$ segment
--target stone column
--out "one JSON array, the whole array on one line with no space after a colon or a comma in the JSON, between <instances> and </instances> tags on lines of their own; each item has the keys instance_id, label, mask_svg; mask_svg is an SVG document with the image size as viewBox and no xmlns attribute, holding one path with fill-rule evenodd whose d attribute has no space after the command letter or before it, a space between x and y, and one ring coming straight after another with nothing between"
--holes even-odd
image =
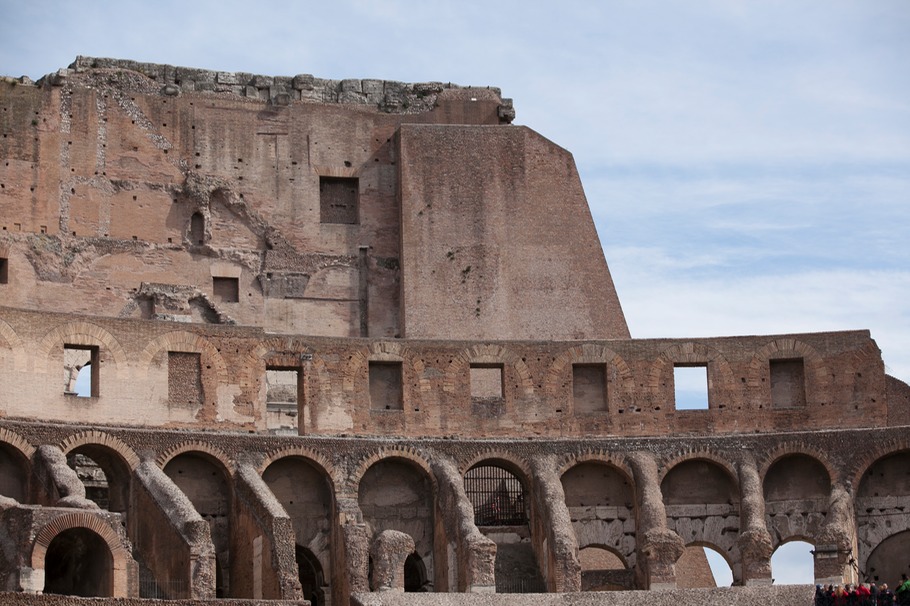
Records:
<instances>
[{"instance_id":1,"label":"stone column","mask_svg":"<svg viewBox=\"0 0 910 606\"><path fill-rule=\"evenodd\" d=\"M445 559L448 569L448 592L495 593L495 572L496 544L480 532L474 523L474 509L464 490L464 481L455 464L450 460L441 456L433 462L432 470L437 482L436 516L440 519L445 531ZM444 565L444 561L439 556L434 563L434 569ZM447 588L436 588L445 592Z\"/></svg>"},{"instance_id":2,"label":"stone column","mask_svg":"<svg viewBox=\"0 0 910 606\"><path fill-rule=\"evenodd\" d=\"M737 540L742 560L741 580L744 585L768 585L772 583L770 559L773 551L771 537L765 521L765 507L762 484L754 458L751 453L743 453L738 465L739 482L740 486L741 530Z\"/></svg>"},{"instance_id":3,"label":"stone column","mask_svg":"<svg viewBox=\"0 0 910 606\"><path fill-rule=\"evenodd\" d=\"M385 530L376 535L370 549L373 565L370 591L389 591L404 592L404 567L407 557L415 551L415 542L410 535L395 530Z\"/></svg>"},{"instance_id":4,"label":"stone column","mask_svg":"<svg viewBox=\"0 0 910 606\"><path fill-rule=\"evenodd\" d=\"M846 482L833 483L829 499L828 513L823 527L817 537L814 552L815 575L817 583L856 583L858 575L853 553L856 540L856 523L854 511L854 499L851 486Z\"/></svg>"},{"instance_id":5,"label":"stone column","mask_svg":"<svg viewBox=\"0 0 910 606\"><path fill-rule=\"evenodd\" d=\"M565 503L565 494L559 477L556 473L554 457L534 457L531 465L535 489L534 493L537 509L537 518L535 526L536 544L541 546L538 552L542 570L545 575L548 590L556 593L581 592L581 568L578 555L578 545L568 508Z\"/></svg>"},{"instance_id":6,"label":"stone column","mask_svg":"<svg viewBox=\"0 0 910 606\"><path fill-rule=\"evenodd\" d=\"M333 532L333 545L337 546L336 557L332 572L333 579L337 578L339 583L332 582L333 603L348 604L351 594L369 592L368 578L369 560L369 539L356 498L339 496L336 500L336 522Z\"/></svg>"},{"instance_id":7,"label":"stone column","mask_svg":"<svg viewBox=\"0 0 910 606\"><path fill-rule=\"evenodd\" d=\"M638 451L630 454L628 461L633 473L638 504L637 536L638 540L638 569L636 573L638 585L650 589L667 589L676 587L675 570L675 563L683 554L685 545L682 539L666 526L666 513L658 480L657 463L650 453Z\"/></svg>"}]
</instances>

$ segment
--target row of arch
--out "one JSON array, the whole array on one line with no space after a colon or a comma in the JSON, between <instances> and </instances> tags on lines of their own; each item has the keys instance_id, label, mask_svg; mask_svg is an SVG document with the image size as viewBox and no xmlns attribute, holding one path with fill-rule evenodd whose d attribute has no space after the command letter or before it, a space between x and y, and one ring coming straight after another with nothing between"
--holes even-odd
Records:
<instances>
[{"instance_id":1,"label":"row of arch","mask_svg":"<svg viewBox=\"0 0 910 606\"><path fill-rule=\"evenodd\" d=\"M333 523L339 498L355 497L369 536L391 529L406 533L415 539L415 559L411 558L411 588L431 586L437 577L434 559L439 555L434 533L438 487L431 465L416 450L386 449L360 459L350 481L319 454L308 449L292 448L272 452L259 468L260 476L293 520L301 586L318 601L319 592L330 591L337 570L332 561ZM565 459L558 472L566 506L572 518L577 548L599 547L614 553L628 570L637 567L639 501L635 474L625 458L590 455ZM666 463L657 478L668 524L687 543L715 547L735 571L741 563L738 543L741 496L736 468L715 456L699 453ZM806 540L813 544L827 512L833 482L840 481L821 460L808 454L788 452L761 465L762 492L775 548L790 540ZM190 441L162 452L156 461L209 524L218 558L220 594L230 595L231 508L234 497L232 462L214 447ZM503 470L520 487L517 495L505 483L476 500L466 485L465 494L472 499L477 526L529 526L523 539L533 544L538 521L548 515L534 498L536 480L527 467L507 453L487 451L462 466L463 480L481 466ZM128 516L131 474L140 458L118 438L96 431L70 437L60 445L65 454L86 456L104 471L109 486L106 508ZM910 453L906 448L880 457L864 471L856 493L857 507L875 499L910 496L910 482L905 471L910 467ZM34 448L5 428L0 445L0 494L27 503L29 458ZM802 501L804 521L795 523L789 514L786 529L773 521L794 501ZM727 520L718 532L709 530L705 520L714 517ZM887 539L908 529L896 526ZM509 511L509 519L497 517L498 511ZM875 558L871 552L861 564Z\"/></svg>"}]
</instances>

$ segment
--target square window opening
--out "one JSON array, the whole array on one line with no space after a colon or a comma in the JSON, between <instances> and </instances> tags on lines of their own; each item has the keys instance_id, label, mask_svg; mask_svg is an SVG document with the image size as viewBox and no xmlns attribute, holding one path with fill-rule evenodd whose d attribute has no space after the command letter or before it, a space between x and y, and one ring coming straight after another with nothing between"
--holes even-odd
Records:
<instances>
[{"instance_id":1,"label":"square window opening","mask_svg":"<svg viewBox=\"0 0 910 606\"><path fill-rule=\"evenodd\" d=\"M320 223L337 224L359 224L359 179L355 177L334 177L320 176Z\"/></svg>"},{"instance_id":2,"label":"square window opening","mask_svg":"<svg viewBox=\"0 0 910 606\"><path fill-rule=\"evenodd\" d=\"M100 359L98 346L73 345L65 344L63 354L64 394L80 397L98 397L100 389L99 374Z\"/></svg>"},{"instance_id":3,"label":"square window opening","mask_svg":"<svg viewBox=\"0 0 910 606\"><path fill-rule=\"evenodd\" d=\"M234 303L239 302L239 278L233 277L213 277L213 291L215 303Z\"/></svg>"},{"instance_id":4,"label":"square window opening","mask_svg":"<svg viewBox=\"0 0 910 606\"><path fill-rule=\"evenodd\" d=\"M402 383L402 364L398 362L369 362L369 382L370 404L371 410L377 411L386 410L403 410Z\"/></svg>"},{"instance_id":5,"label":"square window opening","mask_svg":"<svg viewBox=\"0 0 910 606\"><path fill-rule=\"evenodd\" d=\"M470 364L470 386L472 399L491 400L504 399L503 365L499 364Z\"/></svg>"},{"instance_id":6,"label":"square window opening","mask_svg":"<svg viewBox=\"0 0 910 606\"><path fill-rule=\"evenodd\" d=\"M576 413L594 413L607 411L608 395L606 364L572 364L572 384L574 409Z\"/></svg>"},{"instance_id":7,"label":"square window opening","mask_svg":"<svg viewBox=\"0 0 910 606\"><path fill-rule=\"evenodd\" d=\"M804 362L802 358L792 359L769 360L770 384L772 408L787 408L802 407L806 405L805 377Z\"/></svg>"},{"instance_id":8,"label":"square window opening","mask_svg":"<svg viewBox=\"0 0 910 606\"><path fill-rule=\"evenodd\" d=\"M693 365L674 365L674 376L675 410L709 410L708 383L708 369L706 364L695 364Z\"/></svg>"},{"instance_id":9,"label":"square window opening","mask_svg":"<svg viewBox=\"0 0 910 606\"><path fill-rule=\"evenodd\" d=\"M203 391L201 379L201 354L193 352L168 352L168 399L171 406L179 407L194 408L201 406L203 399Z\"/></svg>"}]
</instances>

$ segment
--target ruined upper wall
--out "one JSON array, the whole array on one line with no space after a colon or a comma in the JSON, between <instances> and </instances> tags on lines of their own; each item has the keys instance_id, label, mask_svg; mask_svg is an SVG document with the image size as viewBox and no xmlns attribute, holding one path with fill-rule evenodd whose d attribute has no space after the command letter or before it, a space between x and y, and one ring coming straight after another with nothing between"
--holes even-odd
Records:
<instances>
[{"instance_id":1,"label":"ruined upper wall","mask_svg":"<svg viewBox=\"0 0 910 606\"><path fill-rule=\"evenodd\" d=\"M0 260L0 294L5 305L35 310L49 309L102 316L261 326L272 331L342 337L501 338L623 338L629 335L571 155L551 142L508 124L498 90L370 81L323 81L309 77L275 78L82 57L71 68L46 77L37 85L0 81ZM460 272L431 275L426 270L457 265ZM557 322L547 314L555 306L562 310ZM446 260L449 251L459 254L456 264ZM406 130L420 125L443 130ZM436 238L427 225L446 232Z\"/></svg>"},{"instance_id":2,"label":"ruined upper wall","mask_svg":"<svg viewBox=\"0 0 910 606\"><path fill-rule=\"evenodd\" d=\"M501 90L495 87L466 87L451 83L434 82L412 83L374 79L346 79L338 80L318 78L310 74L300 74L293 76L267 76L241 72L226 72L117 59L78 56L68 69L59 70L42 80L58 86L71 74L93 70L125 70L144 75L160 85L161 95L176 96L183 92L202 92L239 96L285 106L292 101L302 101L371 106L388 113L415 114L431 111L435 107L440 93L449 98L462 97L476 100L480 97L500 100L497 115L501 122L508 123L514 119L515 113L511 99L501 99Z\"/></svg>"}]
</instances>

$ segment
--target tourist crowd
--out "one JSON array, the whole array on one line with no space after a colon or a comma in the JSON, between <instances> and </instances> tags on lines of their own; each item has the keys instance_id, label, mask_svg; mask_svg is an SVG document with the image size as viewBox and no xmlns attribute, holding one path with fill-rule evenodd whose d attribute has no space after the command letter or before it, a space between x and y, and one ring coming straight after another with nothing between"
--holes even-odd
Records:
<instances>
[{"instance_id":1,"label":"tourist crowd","mask_svg":"<svg viewBox=\"0 0 910 606\"><path fill-rule=\"evenodd\" d=\"M825 587L821 585L816 585L814 606L910 606L910 582L906 575L902 575L901 583L893 592L886 583L878 586L874 582L869 584L861 583L857 585L829 585Z\"/></svg>"}]
</instances>

